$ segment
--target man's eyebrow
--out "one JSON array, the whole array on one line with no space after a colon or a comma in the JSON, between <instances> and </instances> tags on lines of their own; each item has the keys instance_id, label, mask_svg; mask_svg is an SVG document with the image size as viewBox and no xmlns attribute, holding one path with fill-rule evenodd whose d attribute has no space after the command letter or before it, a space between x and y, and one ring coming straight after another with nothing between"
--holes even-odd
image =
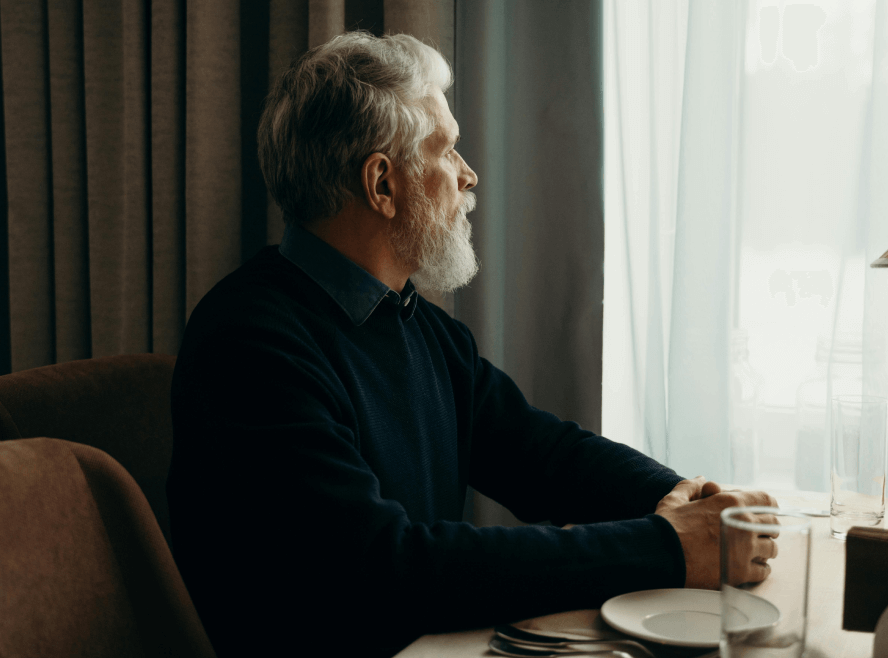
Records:
<instances>
[{"instance_id":1,"label":"man's eyebrow","mask_svg":"<svg viewBox=\"0 0 888 658\"><path fill-rule=\"evenodd\" d=\"M455 148L456 144L460 141L461 136L458 133L455 138L455 139L451 140L448 143L448 148Z\"/></svg>"}]
</instances>

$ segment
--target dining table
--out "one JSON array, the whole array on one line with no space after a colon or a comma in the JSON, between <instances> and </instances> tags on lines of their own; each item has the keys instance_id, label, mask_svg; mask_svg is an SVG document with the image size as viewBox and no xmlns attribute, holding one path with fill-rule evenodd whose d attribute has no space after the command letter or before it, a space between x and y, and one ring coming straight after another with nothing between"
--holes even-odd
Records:
<instances>
[{"instance_id":1,"label":"dining table","mask_svg":"<svg viewBox=\"0 0 888 658\"><path fill-rule=\"evenodd\" d=\"M812 516L812 526L806 647L803 658L872 658L874 633L847 631L842 628L845 573L845 542L831 536L829 518ZM494 634L494 628L485 628L422 636L397 654L397 658L486 658L497 655L487 646ZM573 610L528 620L512 620L519 627L534 631L607 627L598 610ZM775 498L782 509L829 510L829 497L828 493L765 489ZM782 563L779 556L770 561L772 569L769 578L749 591L754 592L759 588L779 588L782 574L788 579L799 565L787 561ZM754 487L722 485L722 489L750 489Z\"/></svg>"}]
</instances>

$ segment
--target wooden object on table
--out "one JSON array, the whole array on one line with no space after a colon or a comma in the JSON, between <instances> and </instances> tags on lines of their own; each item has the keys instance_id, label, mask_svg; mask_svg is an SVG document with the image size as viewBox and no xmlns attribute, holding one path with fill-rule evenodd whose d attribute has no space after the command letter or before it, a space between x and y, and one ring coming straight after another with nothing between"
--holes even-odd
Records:
<instances>
[{"instance_id":1,"label":"wooden object on table","mask_svg":"<svg viewBox=\"0 0 888 658\"><path fill-rule=\"evenodd\" d=\"M848 533L846 543L846 574L844 595L843 628L847 630L873 632L881 615L888 605L888 530L876 527L859 527L852 527Z\"/></svg>"}]
</instances>

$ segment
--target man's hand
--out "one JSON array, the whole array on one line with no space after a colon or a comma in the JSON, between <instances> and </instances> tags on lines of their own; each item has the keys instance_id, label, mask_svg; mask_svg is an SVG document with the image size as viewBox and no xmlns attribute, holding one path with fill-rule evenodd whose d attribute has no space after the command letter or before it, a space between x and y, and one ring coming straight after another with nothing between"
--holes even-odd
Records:
<instances>
[{"instance_id":1,"label":"man's hand","mask_svg":"<svg viewBox=\"0 0 888 658\"><path fill-rule=\"evenodd\" d=\"M686 574L685 587L692 588L718 589L720 585L720 512L727 507L759 505L777 507L775 499L765 492L752 491L748 492L734 491L722 492L720 486L713 482L707 482L702 475L692 480L683 480L658 503L655 513L667 519L675 529L680 540L686 561ZM776 556L777 547L771 537L762 536L757 538L746 547L745 554L731 570L732 578L739 584L745 582L760 582L771 572L766 560Z\"/></svg>"}]
</instances>

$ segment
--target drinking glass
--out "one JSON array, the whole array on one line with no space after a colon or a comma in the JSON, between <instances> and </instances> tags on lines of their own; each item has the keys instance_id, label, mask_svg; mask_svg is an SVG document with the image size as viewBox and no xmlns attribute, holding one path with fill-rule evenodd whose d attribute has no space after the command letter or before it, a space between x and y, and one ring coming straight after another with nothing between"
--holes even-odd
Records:
<instances>
[{"instance_id":1,"label":"drinking glass","mask_svg":"<svg viewBox=\"0 0 888 658\"><path fill-rule=\"evenodd\" d=\"M806 632L811 530L811 519L798 512L783 511L775 507L754 506L726 508L721 514L721 624L720 655L724 658L799 658L804 652ZM748 573L746 567L751 560L760 561L762 556L774 555L771 543L776 544L777 556L766 561L771 567L770 575L761 582L743 582Z\"/></svg>"},{"instance_id":2,"label":"drinking glass","mask_svg":"<svg viewBox=\"0 0 888 658\"><path fill-rule=\"evenodd\" d=\"M886 442L886 415L888 411L888 400L878 397L854 395L842 395L832 399L831 432L831 496L830 523L832 537L844 540L851 526L872 526L881 524L885 510Z\"/></svg>"}]
</instances>

